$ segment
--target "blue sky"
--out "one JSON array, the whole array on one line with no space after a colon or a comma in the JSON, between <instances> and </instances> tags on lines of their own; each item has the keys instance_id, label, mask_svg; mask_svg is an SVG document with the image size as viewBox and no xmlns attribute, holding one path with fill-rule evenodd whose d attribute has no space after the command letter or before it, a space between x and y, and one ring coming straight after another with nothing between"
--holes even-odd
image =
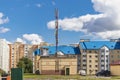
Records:
<instances>
[{"instance_id":1,"label":"blue sky","mask_svg":"<svg viewBox=\"0 0 120 80\"><path fill-rule=\"evenodd\" d=\"M107 5L104 3L110 3L110 2L109 0L101 0L103 1L95 0L0 0L0 14L2 14L2 16L0 18L0 38L3 38L10 42L19 41L26 43L26 42L31 43L35 43L43 41L50 43L55 43L55 39L54 34L55 34L54 29L54 21L55 17L54 16L54 12L55 8L58 8L59 10L59 36L59 44L70 44L79 42L80 39L86 39L99 40L104 39L119 38L119 36L111 37L113 36L120 32L118 31L117 33L113 33L117 31L116 30L120 29L118 26L120 25L116 23L116 24L113 23L112 19L114 18L110 17L117 14L112 14L114 15L107 13L109 9L111 13L113 10L108 6L115 8L120 6L116 6L117 3L114 3L116 5ZM106 22L110 20L111 21L110 24ZM114 24L115 25L112 25L111 24ZM120 0L115 0L118 1ZM111 3L113 3L112 1L111 2ZM119 14L116 15L118 15L119 17ZM109 34L112 33L111 35Z\"/></svg>"}]
</instances>

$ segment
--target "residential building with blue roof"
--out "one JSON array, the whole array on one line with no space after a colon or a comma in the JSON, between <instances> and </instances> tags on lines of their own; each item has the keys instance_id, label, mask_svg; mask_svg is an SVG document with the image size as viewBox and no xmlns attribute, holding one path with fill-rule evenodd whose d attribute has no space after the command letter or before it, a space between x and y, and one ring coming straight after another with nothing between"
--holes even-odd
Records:
<instances>
[{"instance_id":1,"label":"residential building with blue roof","mask_svg":"<svg viewBox=\"0 0 120 80\"><path fill-rule=\"evenodd\" d=\"M95 41L85 40L81 40L79 44L80 48L81 56L81 69L85 70L87 74L95 74L100 71L103 70L110 70L110 68L109 64L115 61L120 60L120 40L115 41L117 40L103 41Z\"/></svg>"},{"instance_id":2,"label":"residential building with blue roof","mask_svg":"<svg viewBox=\"0 0 120 80\"><path fill-rule=\"evenodd\" d=\"M44 46L40 47L40 49L35 50L34 53L35 56L41 56L39 57L35 57L40 59L36 59L35 59L36 61L33 62L37 62L37 64L35 63L36 68L34 68L34 71L38 70L42 73L40 74L48 74L46 75L53 74L60 74L58 75L62 74L66 75L71 74L71 75L73 74L77 74L78 68L77 69L78 63L78 59L77 55L80 55L80 51L79 46L74 46L61 45L57 47L59 48L58 49L56 53L56 46ZM38 60L39 60L39 62L37 61ZM68 69L68 73L67 71Z\"/></svg>"},{"instance_id":3,"label":"residential building with blue roof","mask_svg":"<svg viewBox=\"0 0 120 80\"><path fill-rule=\"evenodd\" d=\"M56 53L56 46L44 46L40 47L40 49L35 50L34 54L35 56L39 56L38 63L36 64L39 64L37 70L38 68L41 72L41 74L50 74L49 72L51 72L51 74L67 74L65 73L67 68L72 72L72 70L74 74L76 74L80 71L82 70L86 71L87 76L88 75L92 75L103 70L110 70L110 64L116 61L120 60L120 40L101 41L96 41L84 40L80 40L79 44L75 46L67 45L62 45L58 46L58 49ZM71 74L73 74L72 73L68 73ZM57 70L58 72L55 71ZM57 57L56 55L57 53ZM62 69L61 67L62 65Z\"/></svg>"}]
</instances>

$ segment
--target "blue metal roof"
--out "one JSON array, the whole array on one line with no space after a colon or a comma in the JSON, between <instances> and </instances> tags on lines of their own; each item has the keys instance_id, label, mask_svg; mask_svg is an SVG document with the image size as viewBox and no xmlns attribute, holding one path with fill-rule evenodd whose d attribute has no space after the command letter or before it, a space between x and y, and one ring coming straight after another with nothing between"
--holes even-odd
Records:
<instances>
[{"instance_id":1,"label":"blue metal roof","mask_svg":"<svg viewBox=\"0 0 120 80\"><path fill-rule=\"evenodd\" d=\"M80 54L80 52L79 47L67 46L58 46L58 51L60 51L65 54ZM45 48L48 49L48 54L55 54L56 52L56 46L44 46L41 48ZM41 54L40 51L40 49L36 49L38 50L35 50L34 54L36 55Z\"/></svg>"},{"instance_id":2,"label":"blue metal roof","mask_svg":"<svg viewBox=\"0 0 120 80\"><path fill-rule=\"evenodd\" d=\"M84 49L99 49L104 46L108 47L110 49L120 49L120 42L116 42L108 41L89 41L87 42L81 42L79 43L81 48Z\"/></svg>"},{"instance_id":3,"label":"blue metal roof","mask_svg":"<svg viewBox=\"0 0 120 80\"><path fill-rule=\"evenodd\" d=\"M34 52L34 55L40 55L40 49L36 49Z\"/></svg>"},{"instance_id":4,"label":"blue metal roof","mask_svg":"<svg viewBox=\"0 0 120 80\"><path fill-rule=\"evenodd\" d=\"M80 52L79 47L69 46L64 45L62 46L58 46L58 51L60 51L65 54L80 54ZM45 46L41 48L47 48L48 49L48 53L51 54L55 54L56 52L56 46Z\"/></svg>"}]
</instances>

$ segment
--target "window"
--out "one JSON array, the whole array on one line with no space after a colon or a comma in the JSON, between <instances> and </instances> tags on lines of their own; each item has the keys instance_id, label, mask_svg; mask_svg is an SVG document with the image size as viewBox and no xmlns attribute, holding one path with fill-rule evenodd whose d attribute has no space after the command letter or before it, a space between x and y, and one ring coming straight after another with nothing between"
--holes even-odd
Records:
<instances>
[{"instance_id":1,"label":"window","mask_svg":"<svg viewBox=\"0 0 120 80\"><path fill-rule=\"evenodd\" d=\"M106 50L106 52L109 52L109 50Z\"/></svg>"},{"instance_id":2,"label":"window","mask_svg":"<svg viewBox=\"0 0 120 80\"><path fill-rule=\"evenodd\" d=\"M104 55L101 55L101 57L104 57Z\"/></svg>"},{"instance_id":3,"label":"window","mask_svg":"<svg viewBox=\"0 0 120 80\"><path fill-rule=\"evenodd\" d=\"M101 52L105 52L105 50L103 49L101 49Z\"/></svg>"},{"instance_id":4,"label":"window","mask_svg":"<svg viewBox=\"0 0 120 80\"><path fill-rule=\"evenodd\" d=\"M92 66L93 65L89 65L90 69Z\"/></svg>"},{"instance_id":5,"label":"window","mask_svg":"<svg viewBox=\"0 0 120 80\"><path fill-rule=\"evenodd\" d=\"M90 56L89 54L89 58L92 58L91 54Z\"/></svg>"},{"instance_id":6,"label":"window","mask_svg":"<svg viewBox=\"0 0 120 80\"><path fill-rule=\"evenodd\" d=\"M86 64L83 64L83 67L86 67Z\"/></svg>"},{"instance_id":7,"label":"window","mask_svg":"<svg viewBox=\"0 0 120 80\"><path fill-rule=\"evenodd\" d=\"M101 62L104 62L104 60L101 60Z\"/></svg>"},{"instance_id":8,"label":"window","mask_svg":"<svg viewBox=\"0 0 120 80\"><path fill-rule=\"evenodd\" d=\"M95 70L95 72L98 72L98 70Z\"/></svg>"},{"instance_id":9,"label":"window","mask_svg":"<svg viewBox=\"0 0 120 80\"><path fill-rule=\"evenodd\" d=\"M83 60L83 62L86 62L86 60Z\"/></svg>"},{"instance_id":10,"label":"window","mask_svg":"<svg viewBox=\"0 0 120 80\"><path fill-rule=\"evenodd\" d=\"M83 55L83 57L86 57L86 55Z\"/></svg>"},{"instance_id":11,"label":"window","mask_svg":"<svg viewBox=\"0 0 120 80\"><path fill-rule=\"evenodd\" d=\"M111 55L111 58L113 58L113 55Z\"/></svg>"},{"instance_id":12,"label":"window","mask_svg":"<svg viewBox=\"0 0 120 80\"><path fill-rule=\"evenodd\" d=\"M90 74L92 70L89 70Z\"/></svg>"},{"instance_id":13,"label":"window","mask_svg":"<svg viewBox=\"0 0 120 80\"><path fill-rule=\"evenodd\" d=\"M116 52L119 53L119 51Z\"/></svg>"},{"instance_id":14,"label":"window","mask_svg":"<svg viewBox=\"0 0 120 80\"><path fill-rule=\"evenodd\" d=\"M98 60L95 60L95 62L98 62Z\"/></svg>"},{"instance_id":15,"label":"window","mask_svg":"<svg viewBox=\"0 0 120 80\"><path fill-rule=\"evenodd\" d=\"M90 63L93 61L89 60Z\"/></svg>"},{"instance_id":16,"label":"window","mask_svg":"<svg viewBox=\"0 0 120 80\"><path fill-rule=\"evenodd\" d=\"M97 53L96 49L95 52L96 53Z\"/></svg>"},{"instance_id":17,"label":"window","mask_svg":"<svg viewBox=\"0 0 120 80\"><path fill-rule=\"evenodd\" d=\"M91 51L90 49L89 53L93 52Z\"/></svg>"},{"instance_id":18,"label":"window","mask_svg":"<svg viewBox=\"0 0 120 80\"><path fill-rule=\"evenodd\" d=\"M96 69L98 66L99 65L95 65Z\"/></svg>"},{"instance_id":19,"label":"window","mask_svg":"<svg viewBox=\"0 0 120 80\"><path fill-rule=\"evenodd\" d=\"M101 65L101 67L104 67L104 65Z\"/></svg>"},{"instance_id":20,"label":"window","mask_svg":"<svg viewBox=\"0 0 120 80\"><path fill-rule=\"evenodd\" d=\"M105 66L108 67L108 65Z\"/></svg>"},{"instance_id":21,"label":"window","mask_svg":"<svg viewBox=\"0 0 120 80\"><path fill-rule=\"evenodd\" d=\"M108 62L108 60L105 61Z\"/></svg>"},{"instance_id":22,"label":"window","mask_svg":"<svg viewBox=\"0 0 120 80\"><path fill-rule=\"evenodd\" d=\"M99 56L95 55L96 58L99 58L97 57Z\"/></svg>"}]
</instances>

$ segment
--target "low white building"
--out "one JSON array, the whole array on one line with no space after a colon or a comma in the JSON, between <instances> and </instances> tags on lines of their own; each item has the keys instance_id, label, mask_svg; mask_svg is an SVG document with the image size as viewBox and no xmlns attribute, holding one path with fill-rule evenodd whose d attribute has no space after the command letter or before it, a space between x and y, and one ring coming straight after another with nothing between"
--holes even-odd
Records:
<instances>
[{"instance_id":1,"label":"low white building","mask_svg":"<svg viewBox=\"0 0 120 80\"><path fill-rule=\"evenodd\" d=\"M6 72L10 71L9 70L9 47L5 39L0 39L0 68Z\"/></svg>"}]
</instances>

